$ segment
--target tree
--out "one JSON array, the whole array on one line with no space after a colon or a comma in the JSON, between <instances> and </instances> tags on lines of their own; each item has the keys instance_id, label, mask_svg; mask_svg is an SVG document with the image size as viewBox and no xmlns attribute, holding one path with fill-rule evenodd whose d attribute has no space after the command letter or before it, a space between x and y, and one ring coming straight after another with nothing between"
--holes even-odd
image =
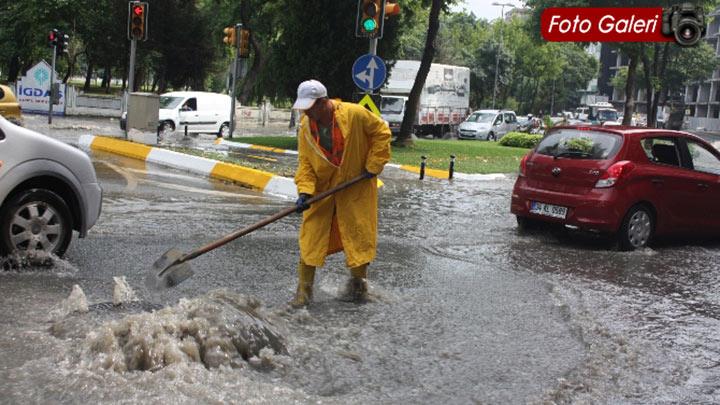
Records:
<instances>
[{"instance_id":1,"label":"tree","mask_svg":"<svg viewBox=\"0 0 720 405\"><path fill-rule=\"evenodd\" d=\"M412 145L412 140L411 136L414 124L417 117L420 96L432 63L436 51L435 40L437 36L439 28L439 18L441 10L447 10L448 6L455 0L432 0L430 13L428 19L428 29L421 63L408 99L406 105L405 112L399 133L396 140L397 146L407 146Z\"/></svg>"}]
</instances>

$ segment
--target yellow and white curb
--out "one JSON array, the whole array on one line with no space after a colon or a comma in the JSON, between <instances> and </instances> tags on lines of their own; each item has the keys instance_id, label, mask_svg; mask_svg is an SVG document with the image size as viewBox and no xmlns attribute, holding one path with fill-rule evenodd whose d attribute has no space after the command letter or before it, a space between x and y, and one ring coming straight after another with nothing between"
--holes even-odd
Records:
<instances>
[{"instance_id":1,"label":"yellow and white curb","mask_svg":"<svg viewBox=\"0 0 720 405\"><path fill-rule=\"evenodd\" d=\"M87 150L98 150L116 154L201 175L212 178L236 182L271 195L281 196L289 198L297 198L297 192L293 179L276 175L259 170L196 156L190 155L113 138L90 135L82 135L77 143L81 148Z\"/></svg>"},{"instance_id":2,"label":"yellow and white curb","mask_svg":"<svg viewBox=\"0 0 720 405\"><path fill-rule=\"evenodd\" d=\"M280 154L297 155L299 153L294 150L288 150L284 149L252 144L226 141L224 138L218 138L213 144L221 146L226 146L231 149L235 148L257 150L275 153Z\"/></svg>"}]
</instances>

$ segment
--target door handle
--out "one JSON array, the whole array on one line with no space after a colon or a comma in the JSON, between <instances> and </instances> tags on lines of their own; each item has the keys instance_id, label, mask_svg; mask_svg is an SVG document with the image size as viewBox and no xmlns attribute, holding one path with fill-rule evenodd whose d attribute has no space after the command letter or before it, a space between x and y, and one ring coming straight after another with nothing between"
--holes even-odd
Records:
<instances>
[{"instance_id":1,"label":"door handle","mask_svg":"<svg viewBox=\"0 0 720 405\"><path fill-rule=\"evenodd\" d=\"M657 178L653 178L652 180L651 178L651 183L655 184L656 185L661 185L665 182L663 181L665 180Z\"/></svg>"},{"instance_id":2,"label":"door handle","mask_svg":"<svg viewBox=\"0 0 720 405\"><path fill-rule=\"evenodd\" d=\"M708 184L702 183L698 183L697 185L698 187L703 189L707 189L709 188Z\"/></svg>"}]
</instances>

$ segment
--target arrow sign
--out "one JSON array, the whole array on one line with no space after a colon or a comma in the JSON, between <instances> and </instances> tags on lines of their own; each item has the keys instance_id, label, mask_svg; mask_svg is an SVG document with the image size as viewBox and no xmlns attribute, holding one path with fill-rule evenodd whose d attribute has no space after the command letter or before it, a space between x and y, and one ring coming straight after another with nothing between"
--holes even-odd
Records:
<instances>
[{"instance_id":1,"label":"arrow sign","mask_svg":"<svg viewBox=\"0 0 720 405\"><path fill-rule=\"evenodd\" d=\"M365 91L374 90L382 86L385 81L387 69L382 59L372 54L367 54L358 58L353 65L352 74L352 78L356 86Z\"/></svg>"}]
</instances>

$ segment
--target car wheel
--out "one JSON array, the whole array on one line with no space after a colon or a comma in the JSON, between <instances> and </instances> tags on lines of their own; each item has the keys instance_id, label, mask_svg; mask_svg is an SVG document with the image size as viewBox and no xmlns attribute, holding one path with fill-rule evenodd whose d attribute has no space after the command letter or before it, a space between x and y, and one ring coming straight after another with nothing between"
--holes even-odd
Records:
<instances>
[{"instance_id":1,"label":"car wheel","mask_svg":"<svg viewBox=\"0 0 720 405\"><path fill-rule=\"evenodd\" d=\"M520 216L516 216L517 228L519 232L526 232L534 230L540 228L540 222L536 220L529 218Z\"/></svg>"},{"instance_id":2,"label":"car wheel","mask_svg":"<svg viewBox=\"0 0 720 405\"><path fill-rule=\"evenodd\" d=\"M219 138L225 138L229 137L230 133L230 127L228 122L222 124L217 134L218 139Z\"/></svg>"},{"instance_id":3,"label":"car wheel","mask_svg":"<svg viewBox=\"0 0 720 405\"><path fill-rule=\"evenodd\" d=\"M617 236L618 240L619 249L623 251L629 251L641 248L647 247L651 241L654 232L655 224L655 220L654 215L650 209L644 205L636 205L629 210L623 221Z\"/></svg>"},{"instance_id":4,"label":"car wheel","mask_svg":"<svg viewBox=\"0 0 720 405\"><path fill-rule=\"evenodd\" d=\"M30 189L12 197L3 207L0 211L0 250L6 254L14 252L28 253L36 250L61 256L65 253L72 237L72 217L68 206L58 195L51 191L42 189Z\"/></svg>"},{"instance_id":5,"label":"car wheel","mask_svg":"<svg viewBox=\"0 0 720 405\"><path fill-rule=\"evenodd\" d=\"M487 137L487 141L496 140L495 138L495 134L493 132L489 132Z\"/></svg>"}]
</instances>

